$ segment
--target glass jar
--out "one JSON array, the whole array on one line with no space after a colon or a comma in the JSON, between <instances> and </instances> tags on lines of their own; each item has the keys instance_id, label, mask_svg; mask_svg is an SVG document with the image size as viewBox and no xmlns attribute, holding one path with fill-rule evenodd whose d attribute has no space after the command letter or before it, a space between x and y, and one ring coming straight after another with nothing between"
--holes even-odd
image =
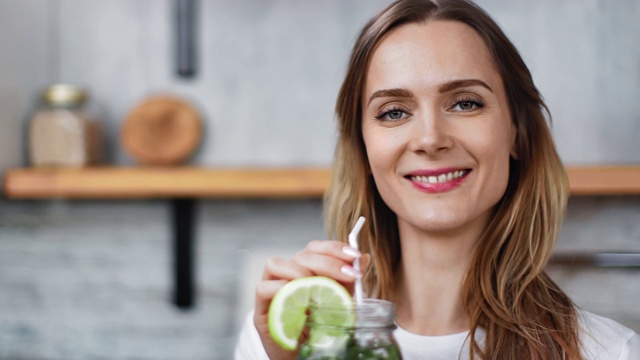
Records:
<instances>
[{"instance_id":1,"label":"glass jar","mask_svg":"<svg viewBox=\"0 0 640 360\"><path fill-rule=\"evenodd\" d=\"M356 305L351 309L341 309L322 307L311 305L308 323L308 335L306 340L301 346L297 360L349 360L353 359L382 360L400 360L402 357L393 334L396 327L395 322L395 304L384 300L365 299L362 305ZM355 321L344 321L354 325L344 326L327 325L327 323L340 323L335 319L346 319L355 316Z\"/></svg>"},{"instance_id":2,"label":"glass jar","mask_svg":"<svg viewBox=\"0 0 640 360\"><path fill-rule=\"evenodd\" d=\"M79 167L97 163L101 160L102 152L102 130L99 122L88 109L89 94L85 89L76 86L63 84L55 84L42 91L36 111L32 115L28 131L29 159L32 166L63 167Z\"/></svg>"}]
</instances>

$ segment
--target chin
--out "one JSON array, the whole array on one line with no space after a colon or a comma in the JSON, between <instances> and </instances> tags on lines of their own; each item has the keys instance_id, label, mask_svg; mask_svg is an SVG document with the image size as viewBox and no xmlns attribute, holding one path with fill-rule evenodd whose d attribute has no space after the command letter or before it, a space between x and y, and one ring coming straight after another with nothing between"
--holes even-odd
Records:
<instances>
[{"instance_id":1,"label":"chin","mask_svg":"<svg viewBox=\"0 0 640 360\"><path fill-rule=\"evenodd\" d=\"M412 222L414 226L424 231L429 232L436 232L438 233L455 231L463 227L465 223L463 220L458 217L448 217L439 216L435 217L424 217Z\"/></svg>"}]
</instances>

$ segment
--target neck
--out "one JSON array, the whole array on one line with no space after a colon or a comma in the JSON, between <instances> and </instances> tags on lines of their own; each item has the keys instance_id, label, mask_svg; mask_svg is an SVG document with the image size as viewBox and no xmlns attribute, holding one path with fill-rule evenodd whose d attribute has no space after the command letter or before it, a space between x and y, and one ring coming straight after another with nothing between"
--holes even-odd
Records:
<instances>
[{"instance_id":1,"label":"neck","mask_svg":"<svg viewBox=\"0 0 640 360\"><path fill-rule=\"evenodd\" d=\"M395 290L397 309L397 323L408 331L423 335L442 335L458 333L469 329L469 319L462 303L462 288L464 279L473 255L474 248L480 236L481 231L468 231L456 234L428 233L399 222L402 257L396 276L398 286Z\"/></svg>"}]
</instances>

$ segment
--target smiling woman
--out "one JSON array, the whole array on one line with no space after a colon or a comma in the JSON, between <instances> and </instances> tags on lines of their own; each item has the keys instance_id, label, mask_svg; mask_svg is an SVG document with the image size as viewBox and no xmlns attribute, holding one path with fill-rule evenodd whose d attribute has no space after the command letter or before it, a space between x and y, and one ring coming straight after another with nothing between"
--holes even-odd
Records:
<instances>
[{"instance_id":1,"label":"smiling woman","mask_svg":"<svg viewBox=\"0 0 640 360\"><path fill-rule=\"evenodd\" d=\"M276 258L268 262L257 290L255 314L241 335L236 358L295 358L295 352L283 352L270 340L266 322L266 310L275 293L286 283L294 278L318 275L332 277L351 289L354 278L363 277L369 295L394 302L397 307L397 340L404 359L636 359L640 357L640 336L617 323L579 309L544 271L556 239L566 205L568 186L565 170L555 148L548 125L549 113L518 51L486 13L468 0L397 0L369 21L357 39L337 102L339 133L331 184L324 201L329 234L344 241L359 215L369 219L360 234L360 251L371 254L372 266L363 275L350 266L361 255L337 240L313 241L292 260Z\"/></svg>"},{"instance_id":2,"label":"smiling woman","mask_svg":"<svg viewBox=\"0 0 640 360\"><path fill-rule=\"evenodd\" d=\"M459 232L472 232L464 236L472 247L487 223L493 207L505 192L509 174L509 156L514 155L515 127L511 121L506 97L500 76L482 39L469 27L459 22L437 21L405 25L387 34L373 54L369 65L364 92L368 105L363 109L362 132L366 151L376 187L384 201L398 217L399 230L405 234L427 230L437 232L454 229Z\"/></svg>"}]
</instances>

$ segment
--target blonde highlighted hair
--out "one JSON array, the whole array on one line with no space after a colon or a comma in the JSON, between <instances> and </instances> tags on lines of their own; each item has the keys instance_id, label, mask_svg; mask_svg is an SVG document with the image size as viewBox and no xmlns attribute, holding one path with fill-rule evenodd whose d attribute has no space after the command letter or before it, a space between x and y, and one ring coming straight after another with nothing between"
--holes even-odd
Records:
<instances>
[{"instance_id":1,"label":"blonde highlighted hair","mask_svg":"<svg viewBox=\"0 0 640 360\"><path fill-rule=\"evenodd\" d=\"M368 290L379 298L392 299L395 273L401 258L396 216L381 199L371 175L361 131L362 111L361 105L368 65L373 53L386 34L403 24L433 21L457 21L473 28L484 41L502 78L513 121L517 130L516 143L518 158L510 160L509 182L505 193L494 209L494 215L481 238L464 283L463 301L470 320L470 359L581 359L576 307L544 271L554 245L567 202L568 183L563 165L556 151L549 128L550 114L533 81L530 73L517 50L491 18L472 2L464 0L433 1L427 0L397 0L371 19L362 30L354 46L346 75L338 96L336 107L339 130L331 182L325 197L325 217L330 235L338 239L345 239L359 215L369 219L361 233L361 245L364 251L373 254L374 267L365 277ZM477 331L484 328L486 338L482 347L476 339Z\"/></svg>"}]
</instances>

